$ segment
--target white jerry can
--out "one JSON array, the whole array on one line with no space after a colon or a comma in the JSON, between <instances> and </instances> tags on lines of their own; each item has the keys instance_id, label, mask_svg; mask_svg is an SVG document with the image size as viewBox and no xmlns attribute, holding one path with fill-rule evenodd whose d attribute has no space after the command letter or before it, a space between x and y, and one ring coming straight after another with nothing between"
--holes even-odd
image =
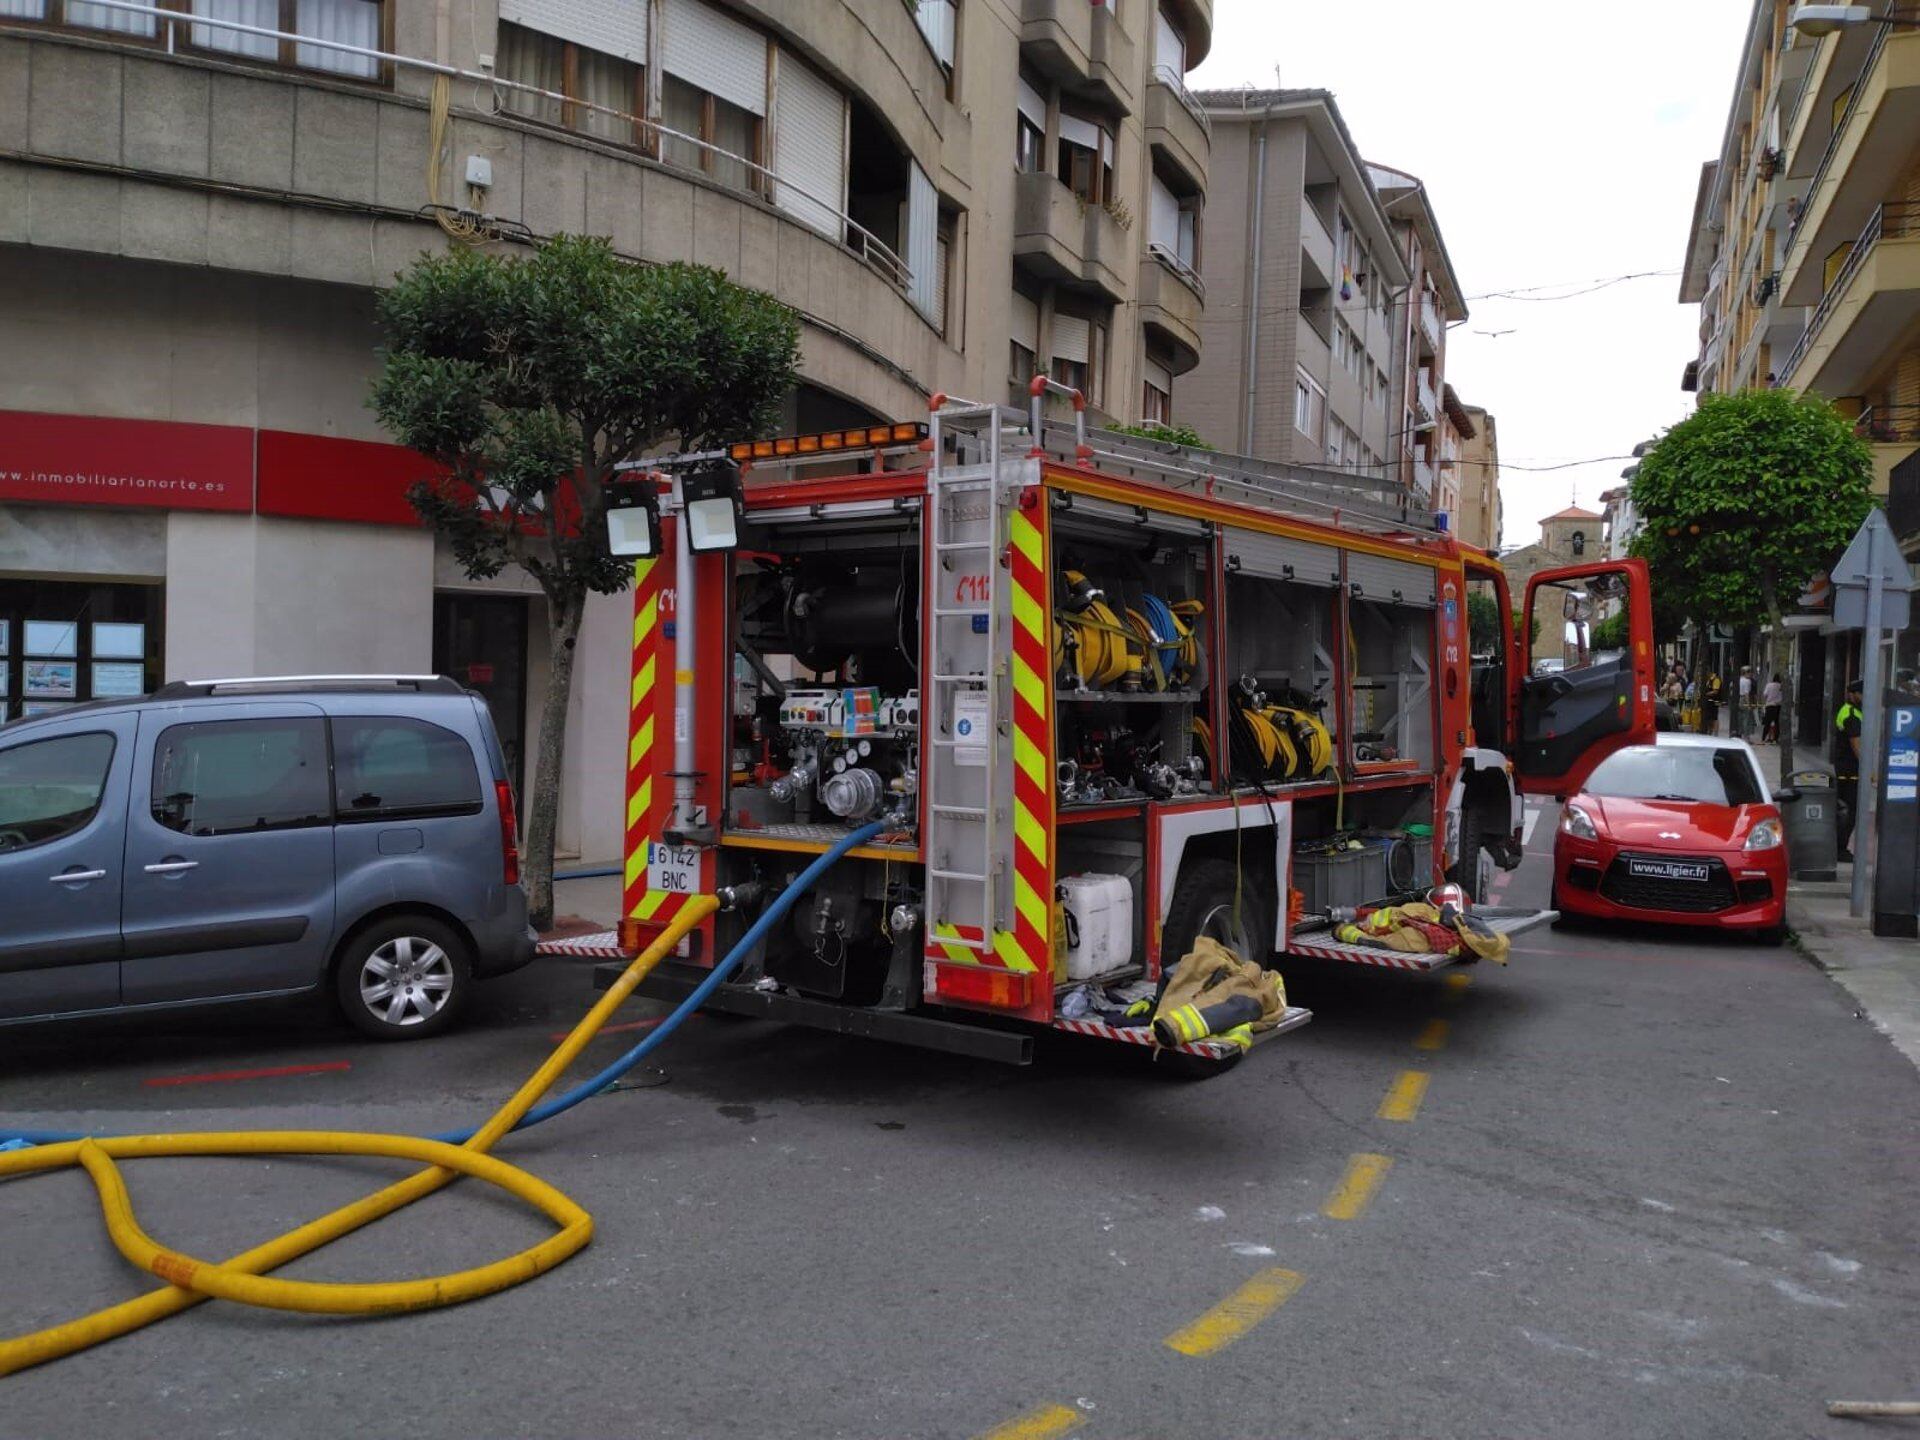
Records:
<instances>
[{"instance_id":1,"label":"white jerry can","mask_svg":"<svg viewBox=\"0 0 1920 1440\"><path fill-rule=\"evenodd\" d=\"M1063 877L1058 884L1067 921L1067 978L1079 982L1123 967L1131 962L1133 947L1133 896L1131 883L1125 876L1088 874Z\"/></svg>"}]
</instances>

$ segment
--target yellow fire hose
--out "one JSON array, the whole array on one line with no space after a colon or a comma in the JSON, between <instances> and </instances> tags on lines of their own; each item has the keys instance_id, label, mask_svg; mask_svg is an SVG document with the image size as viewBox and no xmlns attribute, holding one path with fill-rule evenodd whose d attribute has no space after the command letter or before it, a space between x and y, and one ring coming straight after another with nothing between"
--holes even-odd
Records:
<instances>
[{"instance_id":1,"label":"yellow fire hose","mask_svg":"<svg viewBox=\"0 0 1920 1440\"><path fill-rule=\"evenodd\" d=\"M719 908L715 896L692 896L665 931L635 960L513 1097L463 1145L407 1136L320 1131L219 1132L84 1139L0 1155L0 1179L80 1166L95 1183L113 1245L133 1264L169 1282L165 1287L79 1319L0 1342L0 1376L55 1359L126 1334L214 1297L267 1308L325 1314L380 1314L441 1307L485 1296L533 1279L576 1253L592 1239L593 1220L579 1205L546 1182L486 1153L531 1110L643 980L691 929ZM221 1263L209 1263L160 1245L141 1230L115 1160L160 1157L255 1154L353 1155L420 1160L431 1166L373 1194ZM338 1284L271 1279L266 1273L439 1190L464 1173L498 1186L545 1213L561 1228L552 1237L509 1258L449 1275L397 1282Z\"/></svg>"}]
</instances>

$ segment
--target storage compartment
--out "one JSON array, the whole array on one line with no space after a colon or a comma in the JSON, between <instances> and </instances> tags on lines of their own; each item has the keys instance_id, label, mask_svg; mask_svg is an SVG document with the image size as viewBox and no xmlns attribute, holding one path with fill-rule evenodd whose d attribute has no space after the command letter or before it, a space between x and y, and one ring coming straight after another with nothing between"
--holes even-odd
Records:
<instances>
[{"instance_id":1,"label":"storage compartment","mask_svg":"<svg viewBox=\"0 0 1920 1440\"><path fill-rule=\"evenodd\" d=\"M1296 849L1292 862L1292 887L1303 894L1306 914L1324 914L1334 909L1349 909L1380 902L1388 893L1386 848L1362 843L1359 847L1334 850Z\"/></svg>"},{"instance_id":2,"label":"storage compartment","mask_svg":"<svg viewBox=\"0 0 1920 1440\"><path fill-rule=\"evenodd\" d=\"M1085 874L1064 877L1059 883L1065 920L1067 979L1078 983L1125 967L1132 962L1134 899L1132 883L1124 876Z\"/></svg>"}]
</instances>

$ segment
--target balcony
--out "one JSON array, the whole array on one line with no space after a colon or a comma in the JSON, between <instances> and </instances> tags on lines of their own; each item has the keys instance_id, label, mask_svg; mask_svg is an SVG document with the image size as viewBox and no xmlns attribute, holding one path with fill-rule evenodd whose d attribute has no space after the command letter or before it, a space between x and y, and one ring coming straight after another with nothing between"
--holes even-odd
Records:
<instances>
[{"instance_id":1,"label":"balcony","mask_svg":"<svg viewBox=\"0 0 1920 1440\"><path fill-rule=\"evenodd\" d=\"M1109 6L1092 4L1087 0L1021 0L1021 48L1023 57L1070 94L1094 99L1125 114L1132 112L1137 70L1135 43L1119 26Z\"/></svg>"},{"instance_id":2,"label":"balcony","mask_svg":"<svg viewBox=\"0 0 1920 1440\"><path fill-rule=\"evenodd\" d=\"M1835 269L1829 285L1807 318L1806 329L1783 365L1773 367L1780 383L1829 395L1856 394L1920 318L1920 203L1886 204L1872 212L1866 225Z\"/></svg>"},{"instance_id":3,"label":"balcony","mask_svg":"<svg viewBox=\"0 0 1920 1440\"><path fill-rule=\"evenodd\" d=\"M1889 496L1889 519L1893 522L1896 533L1904 539L1920 527L1920 513L1913 513L1915 507L1920 507L1920 490L1911 479L1907 481L1909 493L1903 498L1908 511L1904 515L1894 513L1904 462L1920 453L1920 405L1879 405L1866 408L1856 422L1856 433L1869 443L1872 452L1875 493ZM1920 474L1920 463L1912 469Z\"/></svg>"},{"instance_id":4,"label":"balcony","mask_svg":"<svg viewBox=\"0 0 1920 1440\"><path fill-rule=\"evenodd\" d=\"M1422 344L1421 358L1426 359L1436 357L1440 352L1444 326L1433 295L1423 291L1419 308L1419 331Z\"/></svg>"},{"instance_id":5,"label":"balcony","mask_svg":"<svg viewBox=\"0 0 1920 1440\"><path fill-rule=\"evenodd\" d=\"M1296 334L1296 363L1323 388L1327 388L1332 377L1331 344L1308 315L1303 314L1297 317Z\"/></svg>"},{"instance_id":6,"label":"balcony","mask_svg":"<svg viewBox=\"0 0 1920 1440\"><path fill-rule=\"evenodd\" d=\"M1416 456L1412 466L1414 490L1421 496L1430 497L1435 494L1438 476L1434 466Z\"/></svg>"},{"instance_id":7,"label":"balcony","mask_svg":"<svg viewBox=\"0 0 1920 1440\"><path fill-rule=\"evenodd\" d=\"M1146 134L1149 145L1184 175L1195 190L1207 189L1211 142L1210 123L1196 99L1186 89L1181 78L1168 66L1156 66L1149 77L1146 104Z\"/></svg>"},{"instance_id":8,"label":"balcony","mask_svg":"<svg viewBox=\"0 0 1920 1440\"><path fill-rule=\"evenodd\" d=\"M1438 423L1440 408L1431 378L1425 366L1416 370L1417 380L1415 397L1417 418L1421 423Z\"/></svg>"},{"instance_id":9,"label":"balcony","mask_svg":"<svg viewBox=\"0 0 1920 1440\"><path fill-rule=\"evenodd\" d=\"M1199 278L1191 268L1159 246L1153 246L1140 267L1138 295L1143 325L1174 351L1173 373L1182 374L1198 365L1204 289Z\"/></svg>"},{"instance_id":10,"label":"balcony","mask_svg":"<svg viewBox=\"0 0 1920 1440\"><path fill-rule=\"evenodd\" d=\"M1335 273L1334 244L1328 228L1311 202L1303 198L1301 205L1301 223L1302 270L1300 281L1301 289L1327 289L1332 286Z\"/></svg>"},{"instance_id":11,"label":"balcony","mask_svg":"<svg viewBox=\"0 0 1920 1440\"><path fill-rule=\"evenodd\" d=\"M1913 137L1920 132L1920 32L1889 32L1883 29L1874 39L1865 66L1808 182L1805 202L1781 269L1781 291L1788 304L1814 305L1828 289L1827 262L1849 240L1859 234L1884 196L1903 193L1913 150Z\"/></svg>"},{"instance_id":12,"label":"balcony","mask_svg":"<svg viewBox=\"0 0 1920 1440\"><path fill-rule=\"evenodd\" d=\"M1129 231L1104 208L1086 203L1049 173L1037 172L1017 176L1014 245L1015 264L1043 281L1100 293L1115 303L1127 298L1124 277L1132 271L1133 242Z\"/></svg>"},{"instance_id":13,"label":"balcony","mask_svg":"<svg viewBox=\"0 0 1920 1440\"><path fill-rule=\"evenodd\" d=\"M1920 534L1920 450L1909 449L1907 454L1890 469L1888 488L1888 518L1896 536L1904 543Z\"/></svg>"}]
</instances>

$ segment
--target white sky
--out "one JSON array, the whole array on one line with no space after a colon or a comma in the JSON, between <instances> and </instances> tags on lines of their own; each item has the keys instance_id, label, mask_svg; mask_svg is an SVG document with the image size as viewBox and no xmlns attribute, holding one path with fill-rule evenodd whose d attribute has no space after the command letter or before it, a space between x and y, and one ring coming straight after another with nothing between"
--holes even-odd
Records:
<instances>
[{"instance_id":1,"label":"white sky","mask_svg":"<svg viewBox=\"0 0 1920 1440\"><path fill-rule=\"evenodd\" d=\"M1691 412L1693 398L1679 390L1682 369L1698 352L1698 307L1678 304L1678 273L1626 282L1582 297L1546 303L1470 298L1492 291L1551 285L1550 294L1632 271L1679 271L1701 164L1717 156L1752 0L1652 0L1611 8L1516 0L1216 0L1214 44L1208 60L1187 78L1191 88L1286 87L1330 89L1363 155L1423 179L1472 316L1449 336L1446 376L1466 403L1487 407L1498 421L1508 546L1538 539L1537 520L1566 506L1572 492L1590 509L1630 461L1615 458L1548 474L1514 468L1620 455Z\"/></svg>"}]
</instances>

